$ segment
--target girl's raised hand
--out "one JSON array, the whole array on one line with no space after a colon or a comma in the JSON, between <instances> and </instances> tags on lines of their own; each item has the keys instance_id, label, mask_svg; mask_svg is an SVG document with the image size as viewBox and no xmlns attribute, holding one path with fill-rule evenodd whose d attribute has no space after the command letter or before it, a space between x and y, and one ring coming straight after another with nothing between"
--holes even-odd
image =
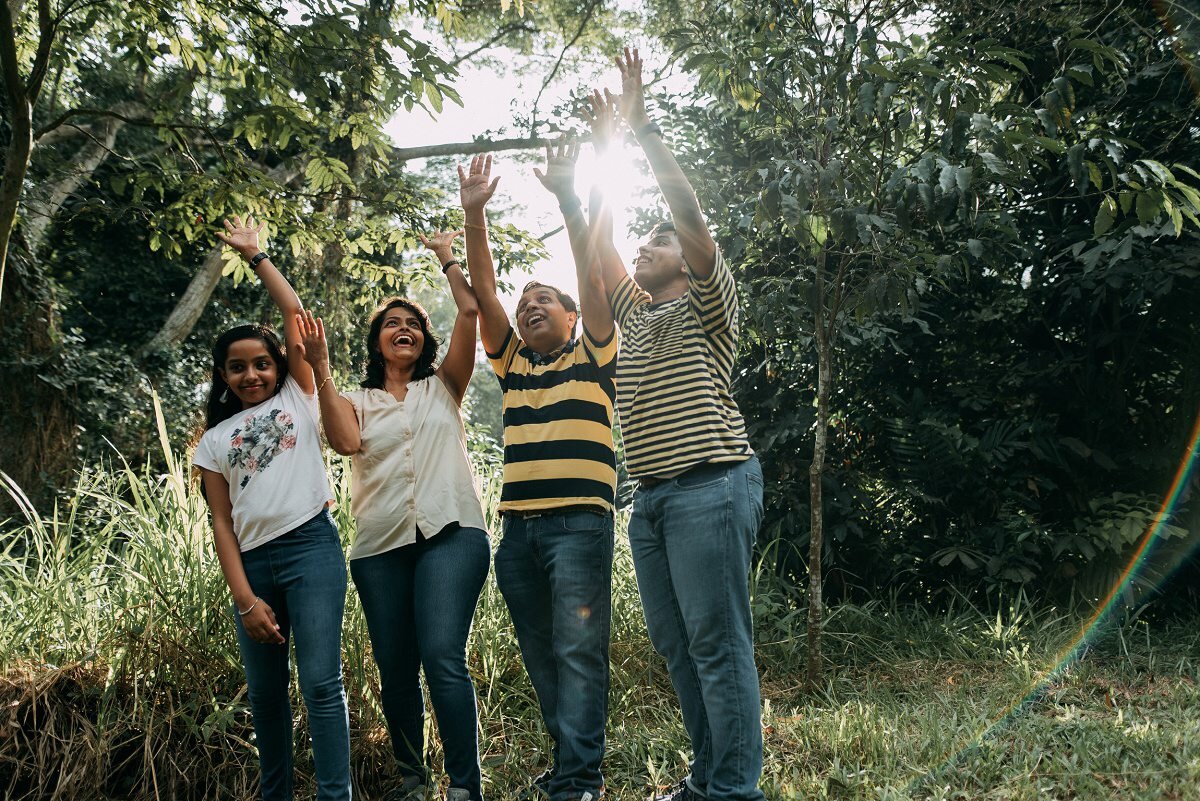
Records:
<instances>
[{"instance_id":1,"label":"girl's raised hand","mask_svg":"<svg viewBox=\"0 0 1200 801\"><path fill-rule=\"evenodd\" d=\"M244 224L240 217L235 215L232 219L224 219L225 232L216 232L217 238L237 251L247 258L251 257L260 251L259 235L266 224L264 220L256 226L252 216L247 217Z\"/></svg>"},{"instance_id":2,"label":"girl's raised hand","mask_svg":"<svg viewBox=\"0 0 1200 801\"><path fill-rule=\"evenodd\" d=\"M498 184L499 176L491 179L492 155L475 155L472 160L469 171L465 171L461 165L457 167L460 183L460 201L464 211L481 210L491 198Z\"/></svg>"},{"instance_id":3,"label":"girl's raised hand","mask_svg":"<svg viewBox=\"0 0 1200 801\"><path fill-rule=\"evenodd\" d=\"M321 318L315 318L309 310L302 310L296 317L300 338L297 344L302 356L313 368L315 373L320 374L318 368L327 367L328 363L328 352L326 339Z\"/></svg>"}]
</instances>

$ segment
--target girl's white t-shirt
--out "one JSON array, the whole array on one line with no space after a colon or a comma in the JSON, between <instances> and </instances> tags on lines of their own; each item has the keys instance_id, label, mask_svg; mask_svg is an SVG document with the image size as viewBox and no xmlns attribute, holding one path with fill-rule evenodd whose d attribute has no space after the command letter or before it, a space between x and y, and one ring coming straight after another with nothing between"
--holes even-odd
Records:
<instances>
[{"instance_id":1,"label":"girl's white t-shirt","mask_svg":"<svg viewBox=\"0 0 1200 801\"><path fill-rule=\"evenodd\" d=\"M221 474L228 482L232 509L233 527L241 551L248 551L292 530L316 515L333 499L325 469L319 433L319 408L316 395L307 395L290 375L276 395L219 423L203 435L194 453L192 464Z\"/></svg>"}]
</instances>

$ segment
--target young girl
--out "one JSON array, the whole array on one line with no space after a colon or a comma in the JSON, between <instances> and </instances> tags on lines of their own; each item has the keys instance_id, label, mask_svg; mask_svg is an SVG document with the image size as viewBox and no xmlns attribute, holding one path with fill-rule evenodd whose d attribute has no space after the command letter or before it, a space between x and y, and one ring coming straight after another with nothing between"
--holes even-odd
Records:
<instances>
[{"instance_id":1,"label":"young girl","mask_svg":"<svg viewBox=\"0 0 1200 801\"><path fill-rule=\"evenodd\" d=\"M318 411L313 372L301 355L298 314L303 310L296 293L259 247L254 219L234 217L217 236L248 259L284 316L286 358L276 335L264 325L242 325L223 333L214 345L212 387L208 398L206 428L192 461L200 468L211 513L217 554L236 607L236 626L260 759L263 801L290 801L293 793L293 720L289 697L289 641L294 639L300 685L308 714L319 801L341 801L350 799L348 710L341 677L340 636L347 583L345 565L336 527L326 508L333 501L321 452Z\"/></svg>"},{"instance_id":2,"label":"young girl","mask_svg":"<svg viewBox=\"0 0 1200 801\"><path fill-rule=\"evenodd\" d=\"M336 452L353 455L352 491L357 535L351 555L351 574L360 596L381 678L382 704L402 782L385 796L386 801L422 801L429 797L424 751L424 703L418 674L422 666L442 739L450 787L446 801L482 801L475 692L466 666L466 645L476 604L488 570L490 552L482 511L467 453L459 408L474 368L477 303L450 245L459 232L442 233L424 241L443 265L458 311L446 356L436 368L437 344L422 307L401 297L384 301L371 318L367 337L368 363L362 389L339 395L332 383L322 323L305 314L303 346L318 379L320 406L327 439Z\"/></svg>"}]
</instances>

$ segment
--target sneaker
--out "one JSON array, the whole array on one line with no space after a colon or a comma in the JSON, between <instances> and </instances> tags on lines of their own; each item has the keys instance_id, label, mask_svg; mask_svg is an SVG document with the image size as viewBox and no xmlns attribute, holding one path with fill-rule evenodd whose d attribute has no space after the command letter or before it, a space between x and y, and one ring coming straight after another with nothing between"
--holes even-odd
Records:
<instances>
[{"instance_id":1,"label":"sneaker","mask_svg":"<svg viewBox=\"0 0 1200 801\"><path fill-rule=\"evenodd\" d=\"M550 783L554 775L554 768L548 768L536 777L529 786L524 789L518 796L518 801L533 801L540 798L548 798Z\"/></svg>"},{"instance_id":2,"label":"sneaker","mask_svg":"<svg viewBox=\"0 0 1200 801\"><path fill-rule=\"evenodd\" d=\"M656 794L651 797L653 801L706 801L708 797L702 795L693 789L686 778L684 778L674 785L664 794Z\"/></svg>"},{"instance_id":3,"label":"sneaker","mask_svg":"<svg viewBox=\"0 0 1200 801\"><path fill-rule=\"evenodd\" d=\"M384 795L382 801L424 801L428 798L426 785L420 777L409 776L404 778L401 784L393 788Z\"/></svg>"},{"instance_id":4,"label":"sneaker","mask_svg":"<svg viewBox=\"0 0 1200 801\"><path fill-rule=\"evenodd\" d=\"M574 795L569 797L568 801L603 801L606 796L605 791L601 789L598 794L591 791L585 791L579 795Z\"/></svg>"},{"instance_id":5,"label":"sneaker","mask_svg":"<svg viewBox=\"0 0 1200 801\"><path fill-rule=\"evenodd\" d=\"M470 791L464 788L451 787L447 791L445 798L445 801L471 801Z\"/></svg>"}]
</instances>

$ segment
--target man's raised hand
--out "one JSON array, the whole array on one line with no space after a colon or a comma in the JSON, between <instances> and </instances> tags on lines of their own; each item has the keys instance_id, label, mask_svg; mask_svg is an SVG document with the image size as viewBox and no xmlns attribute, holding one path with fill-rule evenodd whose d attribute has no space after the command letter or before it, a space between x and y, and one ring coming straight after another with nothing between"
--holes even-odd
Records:
<instances>
[{"instance_id":1,"label":"man's raised hand","mask_svg":"<svg viewBox=\"0 0 1200 801\"><path fill-rule=\"evenodd\" d=\"M561 200L575 196L574 182L575 165L579 152L579 144L564 137L555 145L547 145L545 152L546 161L545 172L535 167L533 171L535 175L545 188Z\"/></svg>"},{"instance_id":2,"label":"man's raised hand","mask_svg":"<svg viewBox=\"0 0 1200 801\"><path fill-rule=\"evenodd\" d=\"M622 85L622 93L620 99L620 114L635 132L650 122L646 111L642 75L642 62L637 48L624 47L623 55L617 56L616 63L621 75Z\"/></svg>"},{"instance_id":3,"label":"man's raised hand","mask_svg":"<svg viewBox=\"0 0 1200 801\"><path fill-rule=\"evenodd\" d=\"M609 90L605 89L603 94L598 90L594 90L590 96L589 105L584 107L583 116L588 123L592 133L592 142L597 154L604 154L610 145L620 120L619 105L620 98L612 94Z\"/></svg>"},{"instance_id":4,"label":"man's raised hand","mask_svg":"<svg viewBox=\"0 0 1200 801\"><path fill-rule=\"evenodd\" d=\"M482 210L494 193L500 177L491 178L492 155L477 155L472 159L469 171L465 171L461 165L457 166L460 183L460 201L464 211Z\"/></svg>"}]
</instances>

